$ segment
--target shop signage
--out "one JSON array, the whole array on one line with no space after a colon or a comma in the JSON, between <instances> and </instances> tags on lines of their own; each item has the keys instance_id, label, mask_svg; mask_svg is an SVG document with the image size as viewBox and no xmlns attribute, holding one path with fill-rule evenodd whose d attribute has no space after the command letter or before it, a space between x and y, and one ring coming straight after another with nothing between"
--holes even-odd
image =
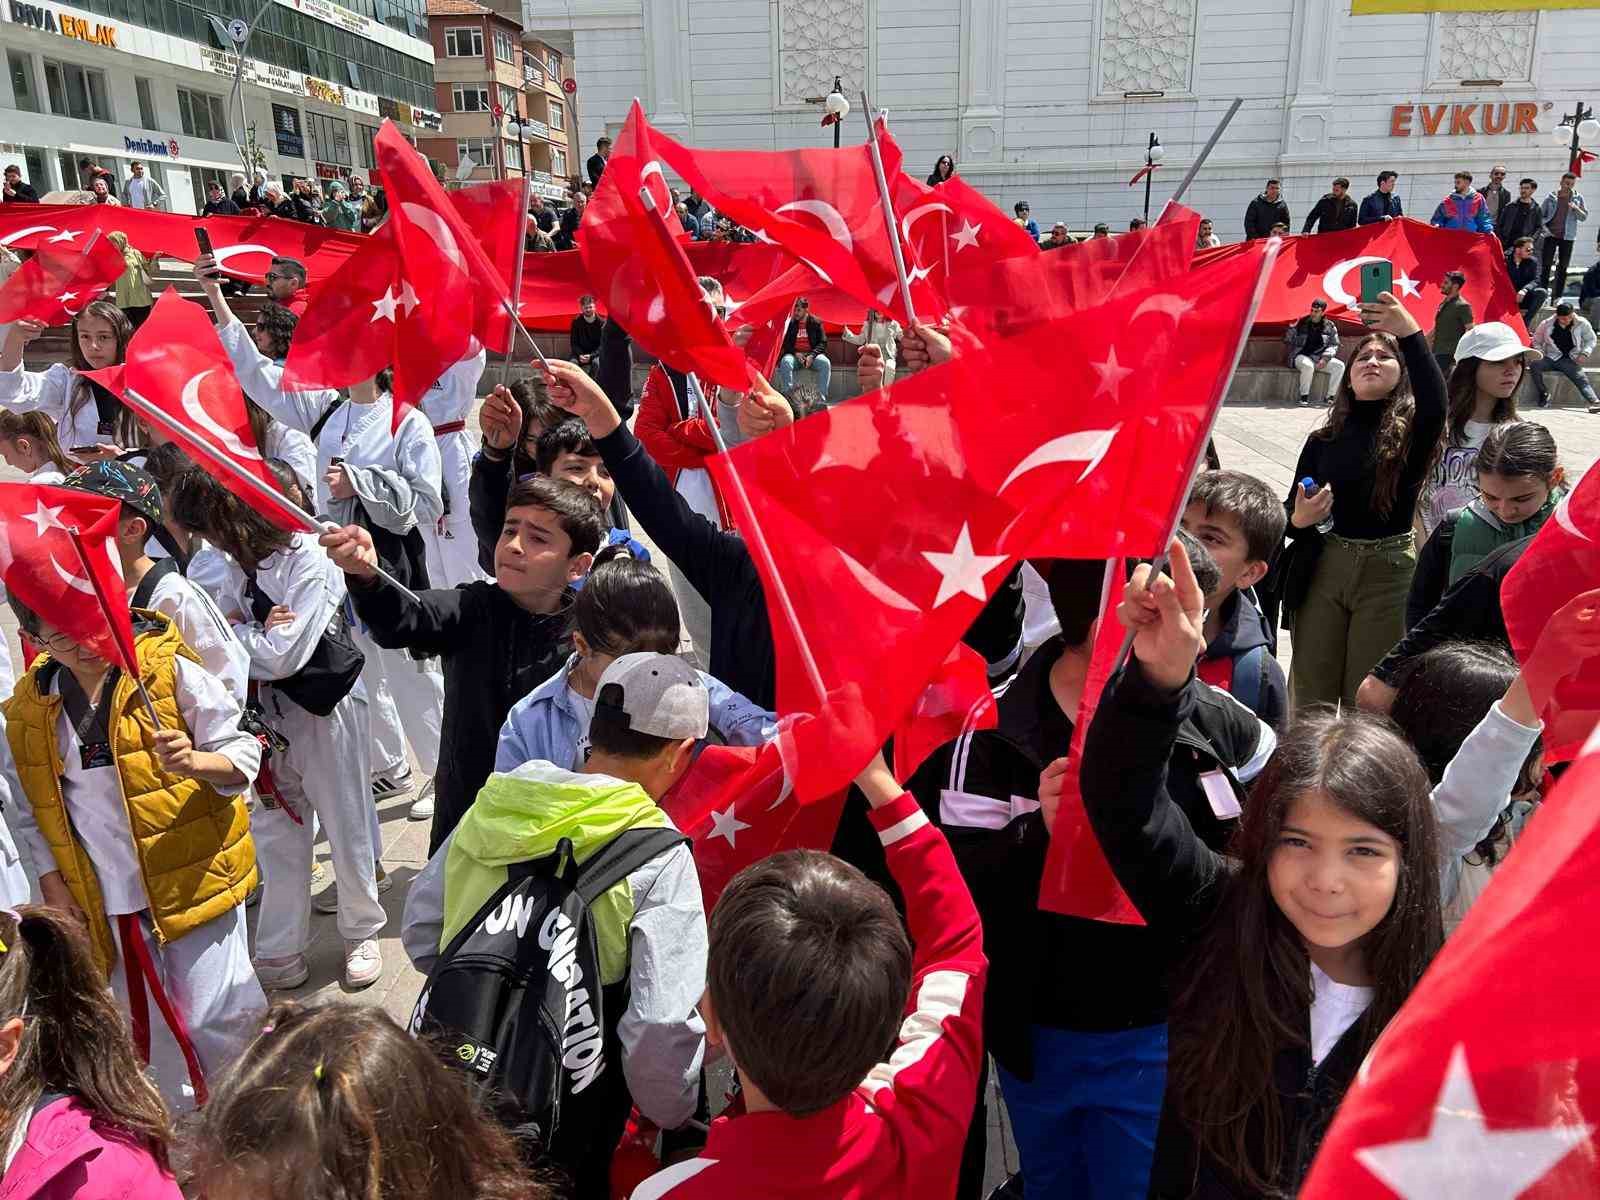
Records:
<instances>
[{"instance_id":1,"label":"shop signage","mask_svg":"<svg viewBox=\"0 0 1600 1200\"><path fill-rule=\"evenodd\" d=\"M306 75L305 80L305 92L307 96L337 106L345 107L345 95L342 87Z\"/></svg>"},{"instance_id":2,"label":"shop signage","mask_svg":"<svg viewBox=\"0 0 1600 1200\"><path fill-rule=\"evenodd\" d=\"M300 121L300 115L297 109L275 104L272 107L273 124L278 155L286 157L295 158L304 158L304 144Z\"/></svg>"},{"instance_id":3,"label":"shop signage","mask_svg":"<svg viewBox=\"0 0 1600 1200\"><path fill-rule=\"evenodd\" d=\"M57 15L54 11L43 6L12 0L9 7L12 22L29 26L36 29L110 48L117 48L116 26L64 14Z\"/></svg>"},{"instance_id":4,"label":"shop signage","mask_svg":"<svg viewBox=\"0 0 1600 1200\"><path fill-rule=\"evenodd\" d=\"M342 170L337 166L317 161L314 166L317 177L324 180L336 180L343 177Z\"/></svg>"},{"instance_id":5,"label":"shop signage","mask_svg":"<svg viewBox=\"0 0 1600 1200\"><path fill-rule=\"evenodd\" d=\"M1392 107L1390 137L1537 134L1536 119L1540 106L1533 102L1482 102L1476 103L1405 104Z\"/></svg>"},{"instance_id":6,"label":"shop signage","mask_svg":"<svg viewBox=\"0 0 1600 1200\"><path fill-rule=\"evenodd\" d=\"M170 157L177 157L179 153L179 144L175 138L166 139L123 136L125 152L149 156Z\"/></svg>"}]
</instances>

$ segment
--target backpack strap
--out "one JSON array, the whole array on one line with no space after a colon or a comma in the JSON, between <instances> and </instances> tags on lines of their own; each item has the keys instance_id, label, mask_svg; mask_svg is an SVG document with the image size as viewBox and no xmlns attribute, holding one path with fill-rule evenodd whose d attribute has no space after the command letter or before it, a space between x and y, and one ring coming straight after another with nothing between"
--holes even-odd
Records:
<instances>
[{"instance_id":1,"label":"backpack strap","mask_svg":"<svg viewBox=\"0 0 1600 1200\"><path fill-rule=\"evenodd\" d=\"M161 560L144 575L135 589L130 603L132 608L148 608L151 595L162 578L179 570L179 563L171 557Z\"/></svg>"},{"instance_id":2,"label":"backpack strap","mask_svg":"<svg viewBox=\"0 0 1600 1200\"><path fill-rule=\"evenodd\" d=\"M617 835L598 853L582 865L575 880L575 889L587 907L610 888L659 855L690 840L683 834L670 826L651 828L631 828Z\"/></svg>"},{"instance_id":3,"label":"backpack strap","mask_svg":"<svg viewBox=\"0 0 1600 1200\"><path fill-rule=\"evenodd\" d=\"M321 432L331 418L345 402L345 398L341 395L332 402L322 413L311 427L309 431L309 438L315 444Z\"/></svg>"},{"instance_id":4,"label":"backpack strap","mask_svg":"<svg viewBox=\"0 0 1600 1200\"><path fill-rule=\"evenodd\" d=\"M1229 690L1233 697L1253 712L1259 713L1259 706L1265 687L1267 648L1263 645L1258 645L1237 656L1233 662L1233 672Z\"/></svg>"}]
</instances>

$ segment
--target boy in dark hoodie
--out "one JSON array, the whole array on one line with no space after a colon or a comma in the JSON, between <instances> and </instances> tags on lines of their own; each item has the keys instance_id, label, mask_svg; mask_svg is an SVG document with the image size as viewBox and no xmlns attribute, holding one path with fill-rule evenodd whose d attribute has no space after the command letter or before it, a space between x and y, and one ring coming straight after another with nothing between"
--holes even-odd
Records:
<instances>
[{"instance_id":1,"label":"boy in dark hoodie","mask_svg":"<svg viewBox=\"0 0 1600 1200\"><path fill-rule=\"evenodd\" d=\"M1273 492L1262 480L1238 471L1214 470L1203 472L1193 484L1181 526L1206 546L1220 569L1220 581L1207 595L1206 650L1197 667L1201 680L1228 692L1274 729L1281 727L1287 712L1287 688L1283 670L1275 658L1276 630L1270 627L1249 592L1265 575L1283 537L1285 520L1281 503L1273 504Z\"/></svg>"}]
</instances>

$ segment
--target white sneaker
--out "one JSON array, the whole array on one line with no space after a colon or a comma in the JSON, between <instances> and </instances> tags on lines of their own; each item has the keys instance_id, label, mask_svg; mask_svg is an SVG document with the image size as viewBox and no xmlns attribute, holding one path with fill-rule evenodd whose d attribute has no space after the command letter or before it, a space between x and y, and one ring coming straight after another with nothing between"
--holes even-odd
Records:
<instances>
[{"instance_id":1,"label":"white sneaker","mask_svg":"<svg viewBox=\"0 0 1600 1200\"><path fill-rule=\"evenodd\" d=\"M325 915L336 914L338 907L338 883L334 882L320 892L313 898L312 905L315 912ZM394 882L380 863L377 868L376 879L377 891L381 894L389 891Z\"/></svg>"},{"instance_id":2,"label":"white sneaker","mask_svg":"<svg viewBox=\"0 0 1600 1200\"><path fill-rule=\"evenodd\" d=\"M418 793L409 810L408 818L413 821L431 820L434 815L435 807L435 778L429 778Z\"/></svg>"},{"instance_id":3,"label":"white sneaker","mask_svg":"<svg viewBox=\"0 0 1600 1200\"><path fill-rule=\"evenodd\" d=\"M373 776L371 783L374 800L379 801L410 791L413 783L413 774L408 766L402 773L381 772Z\"/></svg>"},{"instance_id":4,"label":"white sneaker","mask_svg":"<svg viewBox=\"0 0 1600 1200\"><path fill-rule=\"evenodd\" d=\"M357 942L347 940L344 981L349 989L360 989L369 986L381 977L383 969L381 954L377 941L373 939L367 939Z\"/></svg>"},{"instance_id":5,"label":"white sneaker","mask_svg":"<svg viewBox=\"0 0 1600 1200\"><path fill-rule=\"evenodd\" d=\"M296 988L305 983L310 973L306 958L301 954L278 958L257 958L253 964L259 981L264 990L288 990Z\"/></svg>"}]
</instances>

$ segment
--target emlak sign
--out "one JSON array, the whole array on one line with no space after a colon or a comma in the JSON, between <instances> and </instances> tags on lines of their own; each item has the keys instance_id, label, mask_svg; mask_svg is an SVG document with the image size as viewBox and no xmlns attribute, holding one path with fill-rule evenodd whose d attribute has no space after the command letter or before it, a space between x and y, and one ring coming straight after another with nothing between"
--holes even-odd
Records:
<instances>
[{"instance_id":1,"label":"emlak sign","mask_svg":"<svg viewBox=\"0 0 1600 1200\"><path fill-rule=\"evenodd\" d=\"M9 7L10 20L14 23L30 26L36 29L110 48L117 48L116 26L64 14L58 15L51 9L44 6L11 0Z\"/></svg>"}]
</instances>

